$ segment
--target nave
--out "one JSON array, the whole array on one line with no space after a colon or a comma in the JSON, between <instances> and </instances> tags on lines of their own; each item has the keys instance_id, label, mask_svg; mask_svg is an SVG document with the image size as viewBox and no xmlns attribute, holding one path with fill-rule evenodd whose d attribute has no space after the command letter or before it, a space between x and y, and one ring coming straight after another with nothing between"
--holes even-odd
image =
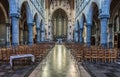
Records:
<instances>
[{"instance_id":1,"label":"nave","mask_svg":"<svg viewBox=\"0 0 120 77\"><path fill-rule=\"evenodd\" d=\"M21 46L14 48L4 48L0 49L1 55L3 57L0 57L0 77L102 77L100 76L107 77L119 77L120 71L120 69L119 62L116 62L116 53L111 53L112 49L110 50L94 47L90 47L90 48L87 47L82 45L78 45L73 43L66 43L58 45L57 45L53 43L46 43L42 44L38 44L31 46ZM9 61L10 59L11 61L10 56L15 55L18 57L22 55L27 54L25 53L30 54L32 53L35 57L35 61L34 63L30 60L33 59L28 57L22 58L20 58L13 60L13 68L11 68ZM119 60L118 58L117 60ZM103 51L100 51L101 50ZM12 53L9 53L10 52ZM109 55L110 54L112 55Z\"/></svg>"},{"instance_id":2,"label":"nave","mask_svg":"<svg viewBox=\"0 0 120 77\"><path fill-rule=\"evenodd\" d=\"M78 70L80 70L75 59L74 58L71 54L70 50L69 50L63 45L54 45L56 46L52 49L48 55L44 61L43 59L43 62L38 65L38 66L29 77L35 77L33 76L40 77L90 77L90 76L81 65L81 71ZM38 73L39 72L41 73Z\"/></svg>"},{"instance_id":3,"label":"nave","mask_svg":"<svg viewBox=\"0 0 120 77\"><path fill-rule=\"evenodd\" d=\"M120 77L120 20L120 0L0 0L0 77L28 77L29 75L32 77L69 77L78 77L80 74L80 77L86 77L87 72L93 77ZM55 45L55 42L59 43L61 45Z\"/></svg>"}]
</instances>

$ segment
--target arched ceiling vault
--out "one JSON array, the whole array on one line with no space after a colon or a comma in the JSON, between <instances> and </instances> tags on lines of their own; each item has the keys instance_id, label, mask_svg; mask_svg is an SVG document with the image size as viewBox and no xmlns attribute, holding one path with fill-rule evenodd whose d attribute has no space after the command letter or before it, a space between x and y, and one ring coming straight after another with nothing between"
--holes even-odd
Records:
<instances>
[{"instance_id":1,"label":"arched ceiling vault","mask_svg":"<svg viewBox=\"0 0 120 77\"><path fill-rule=\"evenodd\" d=\"M53 13L52 18L56 18L60 16L63 18L68 18L64 10L60 9L58 9Z\"/></svg>"},{"instance_id":2,"label":"arched ceiling vault","mask_svg":"<svg viewBox=\"0 0 120 77\"><path fill-rule=\"evenodd\" d=\"M61 0L46 0L45 3L46 1L45 6L46 4L46 9L49 9L50 6L53 1L63 1ZM74 9L74 0L68 0L68 4L69 3L71 9Z\"/></svg>"}]
</instances>

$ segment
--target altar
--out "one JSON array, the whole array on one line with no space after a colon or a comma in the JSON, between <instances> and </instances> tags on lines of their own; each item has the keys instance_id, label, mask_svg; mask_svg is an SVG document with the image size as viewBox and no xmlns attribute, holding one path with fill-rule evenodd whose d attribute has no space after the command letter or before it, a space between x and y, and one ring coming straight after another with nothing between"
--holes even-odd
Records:
<instances>
[{"instance_id":1,"label":"altar","mask_svg":"<svg viewBox=\"0 0 120 77\"><path fill-rule=\"evenodd\" d=\"M62 44L63 43L63 39L59 38L58 40L57 38L57 44Z\"/></svg>"}]
</instances>

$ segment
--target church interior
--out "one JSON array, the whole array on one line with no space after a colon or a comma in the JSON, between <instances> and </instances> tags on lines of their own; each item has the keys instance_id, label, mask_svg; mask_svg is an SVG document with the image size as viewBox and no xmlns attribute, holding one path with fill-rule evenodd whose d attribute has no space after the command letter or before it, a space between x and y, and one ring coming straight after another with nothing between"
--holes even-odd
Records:
<instances>
[{"instance_id":1,"label":"church interior","mask_svg":"<svg viewBox=\"0 0 120 77\"><path fill-rule=\"evenodd\" d=\"M0 77L120 77L120 0L0 0Z\"/></svg>"}]
</instances>

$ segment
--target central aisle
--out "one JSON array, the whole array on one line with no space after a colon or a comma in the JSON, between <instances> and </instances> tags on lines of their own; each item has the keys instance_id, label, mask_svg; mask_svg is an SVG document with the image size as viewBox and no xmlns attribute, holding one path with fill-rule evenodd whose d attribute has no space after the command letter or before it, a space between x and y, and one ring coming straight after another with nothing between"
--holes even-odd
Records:
<instances>
[{"instance_id":1,"label":"central aisle","mask_svg":"<svg viewBox=\"0 0 120 77\"><path fill-rule=\"evenodd\" d=\"M70 54L70 51L67 50L64 45L56 45L50 53L47 58L44 66L42 69L43 69L41 73L41 77L81 77L79 76L79 72L77 66L78 65L76 65L74 60Z\"/></svg>"}]
</instances>

